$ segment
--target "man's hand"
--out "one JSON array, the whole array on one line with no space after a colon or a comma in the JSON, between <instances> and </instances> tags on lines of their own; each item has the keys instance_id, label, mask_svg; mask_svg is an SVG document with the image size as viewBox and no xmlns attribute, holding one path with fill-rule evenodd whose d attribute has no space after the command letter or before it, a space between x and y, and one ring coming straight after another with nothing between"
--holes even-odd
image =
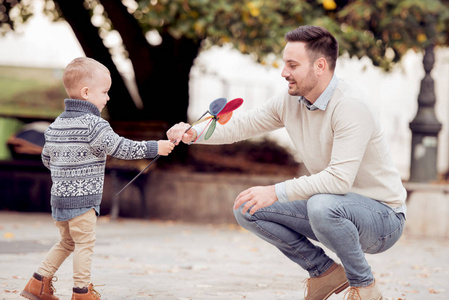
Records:
<instances>
[{"instance_id":1,"label":"man's hand","mask_svg":"<svg viewBox=\"0 0 449 300\"><path fill-rule=\"evenodd\" d=\"M240 193L237 197L234 203L234 209L239 208L242 204L246 202L243 208L243 213L246 213L251 206L250 214L253 215L256 211L260 209L271 205L278 200L275 191L275 185L270 186L262 186L252 187Z\"/></svg>"},{"instance_id":2,"label":"man's hand","mask_svg":"<svg viewBox=\"0 0 449 300\"><path fill-rule=\"evenodd\" d=\"M187 144L195 140L197 136L197 132L195 130L191 129L186 132L187 129L189 129L190 125L186 123L181 122L177 124L176 124L170 128L167 132L167 136L170 141L174 142L175 145L178 145L180 141L182 141Z\"/></svg>"}]
</instances>

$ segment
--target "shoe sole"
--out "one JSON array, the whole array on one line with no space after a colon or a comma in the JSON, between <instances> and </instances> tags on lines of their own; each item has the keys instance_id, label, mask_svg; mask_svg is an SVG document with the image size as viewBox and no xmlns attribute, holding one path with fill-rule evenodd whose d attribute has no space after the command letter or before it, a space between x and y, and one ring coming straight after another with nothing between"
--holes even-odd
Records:
<instances>
[{"instance_id":1,"label":"shoe sole","mask_svg":"<svg viewBox=\"0 0 449 300\"><path fill-rule=\"evenodd\" d=\"M33 300L40 300L42 299L38 297L24 290L24 291L21 292L20 295L21 296L28 299Z\"/></svg>"},{"instance_id":2,"label":"shoe sole","mask_svg":"<svg viewBox=\"0 0 449 300\"><path fill-rule=\"evenodd\" d=\"M345 290L345 289L349 287L349 282L347 281L341 285L334 290L328 293L323 299L324 300L328 299L331 295L335 293L336 294L338 294Z\"/></svg>"}]
</instances>

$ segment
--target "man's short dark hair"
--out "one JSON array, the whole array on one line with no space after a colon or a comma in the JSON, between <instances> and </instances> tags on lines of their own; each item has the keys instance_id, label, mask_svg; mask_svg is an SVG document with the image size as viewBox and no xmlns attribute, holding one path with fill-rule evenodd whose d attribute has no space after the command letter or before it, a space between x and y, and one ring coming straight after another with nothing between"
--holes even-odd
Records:
<instances>
[{"instance_id":1,"label":"man's short dark hair","mask_svg":"<svg viewBox=\"0 0 449 300\"><path fill-rule=\"evenodd\" d=\"M334 70L336 65L336 61L338 56L338 43L334 36L328 31L322 27L306 25L297 28L287 33L285 36L286 41L291 42L304 42L311 62L313 62L321 56L325 57L329 65L329 70Z\"/></svg>"}]
</instances>

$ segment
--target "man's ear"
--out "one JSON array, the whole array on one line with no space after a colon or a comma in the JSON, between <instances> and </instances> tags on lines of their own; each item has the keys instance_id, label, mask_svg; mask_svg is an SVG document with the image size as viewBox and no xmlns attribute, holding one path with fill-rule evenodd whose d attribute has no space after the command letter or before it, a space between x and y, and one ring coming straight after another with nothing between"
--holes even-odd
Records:
<instances>
[{"instance_id":1,"label":"man's ear","mask_svg":"<svg viewBox=\"0 0 449 300\"><path fill-rule=\"evenodd\" d=\"M315 65L317 74L323 74L327 67L328 66L327 61L324 57L321 57L316 60Z\"/></svg>"},{"instance_id":2,"label":"man's ear","mask_svg":"<svg viewBox=\"0 0 449 300\"><path fill-rule=\"evenodd\" d=\"M81 96L84 100L88 100L89 96L89 89L86 85L85 87L82 87L80 93L81 91Z\"/></svg>"}]
</instances>

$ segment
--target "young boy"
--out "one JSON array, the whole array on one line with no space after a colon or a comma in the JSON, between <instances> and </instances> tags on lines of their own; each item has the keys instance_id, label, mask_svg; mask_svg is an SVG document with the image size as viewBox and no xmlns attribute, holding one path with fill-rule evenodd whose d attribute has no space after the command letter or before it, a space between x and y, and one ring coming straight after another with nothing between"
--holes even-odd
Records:
<instances>
[{"instance_id":1,"label":"young boy","mask_svg":"<svg viewBox=\"0 0 449 300\"><path fill-rule=\"evenodd\" d=\"M70 99L65 99L65 110L49 127L44 134L46 142L42 154L42 159L45 166L50 169L52 180L51 198L52 216L60 233L61 239L49 252L20 295L29 299L57 300L52 282L56 271L68 256L73 252L73 277L74 283L72 300L100 299L100 295L94 289L90 281L92 256L95 239L95 227L102 197L106 159L107 155L126 160L150 158L160 155L167 155L174 149L174 144L167 140L137 142L126 139L116 134L107 121L101 118L100 113L109 99L108 92L111 86L111 77L107 67L92 59L81 57L73 60L64 71L63 80L64 86Z\"/></svg>"}]
</instances>

